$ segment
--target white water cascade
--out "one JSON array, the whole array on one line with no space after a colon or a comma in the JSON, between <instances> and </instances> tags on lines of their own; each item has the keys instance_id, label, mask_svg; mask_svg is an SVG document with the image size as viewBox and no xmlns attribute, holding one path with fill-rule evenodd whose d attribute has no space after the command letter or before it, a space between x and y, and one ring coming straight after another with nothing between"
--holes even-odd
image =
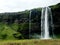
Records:
<instances>
[{"instance_id":1,"label":"white water cascade","mask_svg":"<svg viewBox=\"0 0 60 45\"><path fill-rule=\"evenodd\" d=\"M52 21L49 22L49 16L50 16L52 20L51 14L49 13L51 13L51 9L48 7L44 7L46 8L42 8L41 21L41 39L51 39L49 35L49 29L50 23L52 26Z\"/></svg>"}]
</instances>

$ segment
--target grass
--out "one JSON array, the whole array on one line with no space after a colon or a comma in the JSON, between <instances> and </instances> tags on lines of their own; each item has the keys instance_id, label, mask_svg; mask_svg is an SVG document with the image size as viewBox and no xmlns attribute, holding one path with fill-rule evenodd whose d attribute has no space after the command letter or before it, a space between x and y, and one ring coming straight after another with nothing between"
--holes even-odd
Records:
<instances>
[{"instance_id":1,"label":"grass","mask_svg":"<svg viewBox=\"0 0 60 45\"><path fill-rule=\"evenodd\" d=\"M34 39L30 39L32 40L6 40L0 41L0 45L60 45L60 39L56 39L44 40Z\"/></svg>"}]
</instances>

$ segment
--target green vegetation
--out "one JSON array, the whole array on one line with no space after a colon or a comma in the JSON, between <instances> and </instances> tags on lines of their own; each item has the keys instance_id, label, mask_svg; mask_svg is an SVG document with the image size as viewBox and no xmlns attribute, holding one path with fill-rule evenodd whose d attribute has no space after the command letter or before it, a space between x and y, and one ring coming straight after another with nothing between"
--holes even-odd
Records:
<instances>
[{"instance_id":1,"label":"green vegetation","mask_svg":"<svg viewBox=\"0 0 60 45\"><path fill-rule=\"evenodd\" d=\"M60 40L57 39L53 40L55 39L49 40L42 40L36 39L38 40L33 39L31 40L8 40L0 41L0 45L60 45Z\"/></svg>"}]
</instances>

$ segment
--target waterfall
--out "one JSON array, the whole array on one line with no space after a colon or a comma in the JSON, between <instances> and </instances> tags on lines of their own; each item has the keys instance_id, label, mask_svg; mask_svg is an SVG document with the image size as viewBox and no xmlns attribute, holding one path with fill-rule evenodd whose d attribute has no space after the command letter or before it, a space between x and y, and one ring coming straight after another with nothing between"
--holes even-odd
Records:
<instances>
[{"instance_id":1,"label":"waterfall","mask_svg":"<svg viewBox=\"0 0 60 45\"><path fill-rule=\"evenodd\" d=\"M42 8L41 21L41 38L44 39L50 39L49 31L50 23L52 26L52 20L51 22L52 18L51 16L50 12L51 14L51 9L49 7L45 7L43 8ZM49 18L50 16L51 20L49 22Z\"/></svg>"},{"instance_id":2,"label":"waterfall","mask_svg":"<svg viewBox=\"0 0 60 45\"><path fill-rule=\"evenodd\" d=\"M48 11L47 13L48 10L46 6L45 15L45 20L44 27L45 25L44 29L45 27L44 37L45 39L49 38L49 27L48 16Z\"/></svg>"},{"instance_id":3,"label":"waterfall","mask_svg":"<svg viewBox=\"0 0 60 45\"><path fill-rule=\"evenodd\" d=\"M30 38L31 26L31 12L33 11L30 11L29 20L29 38Z\"/></svg>"}]
</instances>

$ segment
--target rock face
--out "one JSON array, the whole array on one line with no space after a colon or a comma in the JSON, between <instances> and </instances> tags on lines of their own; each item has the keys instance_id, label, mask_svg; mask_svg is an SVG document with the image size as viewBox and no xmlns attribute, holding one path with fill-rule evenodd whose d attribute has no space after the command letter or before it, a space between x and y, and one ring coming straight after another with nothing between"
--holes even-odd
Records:
<instances>
[{"instance_id":1,"label":"rock face","mask_svg":"<svg viewBox=\"0 0 60 45\"><path fill-rule=\"evenodd\" d=\"M50 31L50 35L54 36L53 35L56 37L60 38L60 2L59 4L51 6L50 7L52 12L53 22L53 32L52 30L48 30ZM32 22L33 24L32 25L31 34L38 33L36 34L41 34L41 9L40 11L36 10L32 10L32 17L33 21Z\"/></svg>"},{"instance_id":2,"label":"rock face","mask_svg":"<svg viewBox=\"0 0 60 45\"><path fill-rule=\"evenodd\" d=\"M14 23L18 23L18 29L16 29L17 31L15 32L19 32L22 36L23 35L24 38L29 38L29 34L33 34L32 35L35 33L40 34L41 32L41 8L36 8L38 9L32 9L31 16L31 29L29 33L29 19L30 11L26 10L26 11L19 12L9 13L0 13L0 22L1 22L8 25L9 26ZM50 6L52 11L53 21L54 27L53 25L54 29L53 32L56 36L57 34L59 38L60 32L60 4L58 4L56 5ZM17 36L17 38L18 38L18 37Z\"/></svg>"},{"instance_id":3,"label":"rock face","mask_svg":"<svg viewBox=\"0 0 60 45\"><path fill-rule=\"evenodd\" d=\"M54 34L56 35L60 35L60 3L54 6L52 6L52 13L53 17L54 29Z\"/></svg>"}]
</instances>

